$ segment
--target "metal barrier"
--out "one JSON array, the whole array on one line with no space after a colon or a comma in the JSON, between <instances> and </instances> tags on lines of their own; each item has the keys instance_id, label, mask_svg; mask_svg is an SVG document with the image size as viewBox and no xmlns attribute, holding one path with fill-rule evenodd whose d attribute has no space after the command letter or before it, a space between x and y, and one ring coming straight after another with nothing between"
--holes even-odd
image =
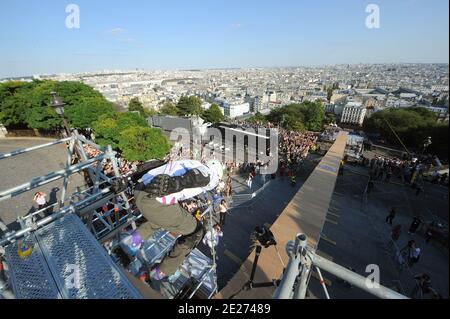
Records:
<instances>
[{"instance_id":1,"label":"metal barrier","mask_svg":"<svg viewBox=\"0 0 450 319\"><path fill-rule=\"evenodd\" d=\"M307 240L306 236L302 234L298 234L294 241L288 242L286 249L289 255L289 263L282 277L279 285L274 294L274 298L279 299L305 299L308 285L311 273L312 267L317 267L320 278L323 281L320 271L320 269L332 274L365 291L377 297L385 299L408 299L407 297L395 291L378 284L371 287L367 284L368 279L348 269L318 255L307 247ZM326 287L322 284L327 298L330 298Z\"/></svg>"},{"instance_id":2,"label":"metal barrier","mask_svg":"<svg viewBox=\"0 0 450 319\"><path fill-rule=\"evenodd\" d=\"M10 158L64 143L67 145L67 159L65 168L33 179L28 182L0 192L0 201L6 200L55 181L63 179L63 185L59 201L31 214L17 218L22 229L10 231L6 225L2 224L3 236L0 240L0 254L17 255L16 240L31 240L43 229L47 229L56 222L63 219L72 213L78 215L96 239L101 242L117 235L123 228L128 226L141 217L132 210L126 194L122 191L117 193L111 186L112 178L121 178L116 157L110 146L103 148L88 140L74 131L71 136L43 144L17 150L0 155L0 160ZM68 180L71 175L85 171L91 186L67 196L68 186ZM111 178L102 172L102 163L107 160L112 164L114 174ZM88 158L83 145L87 145L101 152L96 157ZM35 248L34 259L39 257L40 242L35 241ZM37 220L36 216L52 209L52 213L41 219ZM59 293L50 292L49 298L58 298ZM104 205L110 206L107 210L96 211ZM79 161L75 164L71 164L74 157ZM15 250L15 254L11 253L11 249ZM5 287L2 287L1 291L5 292ZM29 259L31 265L33 260Z\"/></svg>"}]
</instances>

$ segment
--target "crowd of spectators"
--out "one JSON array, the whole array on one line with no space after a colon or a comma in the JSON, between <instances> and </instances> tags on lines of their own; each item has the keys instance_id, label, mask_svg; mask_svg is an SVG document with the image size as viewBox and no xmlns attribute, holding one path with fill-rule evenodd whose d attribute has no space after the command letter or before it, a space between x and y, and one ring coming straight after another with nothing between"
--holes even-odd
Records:
<instances>
[{"instance_id":1,"label":"crowd of spectators","mask_svg":"<svg viewBox=\"0 0 450 319\"><path fill-rule=\"evenodd\" d=\"M296 178L294 176L300 169L304 159L308 156L309 152L316 150L316 144L318 137L318 133L312 132L308 132L302 133L294 131L280 130L279 146L280 164L280 174L283 176L287 174L292 178Z\"/></svg>"},{"instance_id":2,"label":"crowd of spectators","mask_svg":"<svg viewBox=\"0 0 450 319\"><path fill-rule=\"evenodd\" d=\"M427 173L430 177L430 181L437 183L438 182L443 184L448 183L448 173L440 174L436 168L441 166L440 161L435 157L424 157L418 158L402 159L395 157L392 158L380 156L376 156L370 160L368 159L363 159L363 165L369 167L370 176L372 181L378 180L388 182L394 177L400 179L402 183L411 185L417 192L418 196L423 189L423 184L426 179Z\"/></svg>"},{"instance_id":3,"label":"crowd of spectators","mask_svg":"<svg viewBox=\"0 0 450 319\"><path fill-rule=\"evenodd\" d=\"M138 161L129 161L125 159L118 153L116 156L119 172L122 176L126 177L136 171L138 166L141 163ZM110 159L104 159L102 162L102 171L106 176L110 177L114 176L114 168L112 163ZM88 158L93 158L99 156L103 152L95 148L88 144L83 144L83 148Z\"/></svg>"}]
</instances>

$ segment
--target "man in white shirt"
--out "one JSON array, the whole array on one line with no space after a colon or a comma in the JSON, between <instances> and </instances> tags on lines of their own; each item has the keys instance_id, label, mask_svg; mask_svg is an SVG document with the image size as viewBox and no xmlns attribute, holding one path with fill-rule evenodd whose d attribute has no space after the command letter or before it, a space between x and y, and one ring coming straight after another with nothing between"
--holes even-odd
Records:
<instances>
[{"instance_id":1,"label":"man in white shirt","mask_svg":"<svg viewBox=\"0 0 450 319\"><path fill-rule=\"evenodd\" d=\"M220 237L224 236L223 235L223 232L222 232L219 224L217 224L213 226L212 230L207 231L203 239L203 244L208 245L211 249L218 246Z\"/></svg>"}]
</instances>

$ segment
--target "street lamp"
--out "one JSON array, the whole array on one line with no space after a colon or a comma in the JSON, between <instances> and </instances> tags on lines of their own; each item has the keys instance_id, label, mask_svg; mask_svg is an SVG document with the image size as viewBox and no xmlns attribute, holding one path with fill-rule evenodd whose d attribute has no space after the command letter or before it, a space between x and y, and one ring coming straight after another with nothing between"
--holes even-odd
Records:
<instances>
[{"instance_id":1,"label":"street lamp","mask_svg":"<svg viewBox=\"0 0 450 319\"><path fill-rule=\"evenodd\" d=\"M56 92L51 92L52 98L51 105L55 110L58 115L60 115L63 121L67 136L69 136L71 133L68 123L64 116L64 107L66 104L62 102L61 98L58 96Z\"/></svg>"},{"instance_id":2,"label":"street lamp","mask_svg":"<svg viewBox=\"0 0 450 319\"><path fill-rule=\"evenodd\" d=\"M429 136L424 143L423 148L422 154L424 154L425 151L432 143L431 137Z\"/></svg>"}]
</instances>

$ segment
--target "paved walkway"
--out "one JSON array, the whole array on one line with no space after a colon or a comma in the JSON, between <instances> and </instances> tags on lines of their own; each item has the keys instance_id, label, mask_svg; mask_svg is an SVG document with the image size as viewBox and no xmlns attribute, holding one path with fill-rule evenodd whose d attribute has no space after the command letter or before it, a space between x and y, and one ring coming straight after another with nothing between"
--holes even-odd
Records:
<instances>
[{"instance_id":1,"label":"paved walkway","mask_svg":"<svg viewBox=\"0 0 450 319\"><path fill-rule=\"evenodd\" d=\"M48 174L53 171L59 170L64 167L67 159L67 153L65 144L60 144L43 149L15 156L11 158L7 158L0 161L0 190L5 190L10 188L27 182L36 177ZM39 190L45 192L50 204L57 202L59 200L61 191L63 184L63 178L37 189L26 192L16 197L0 202L0 221L14 229L18 227L16 222L17 216L23 216L33 211L33 204L32 200L35 192ZM10 152L16 149L47 143L50 139L30 138L8 138L4 139L0 139L0 153ZM83 178L78 174L74 174L69 179L68 195L74 191L78 185L83 185Z\"/></svg>"},{"instance_id":2,"label":"paved walkway","mask_svg":"<svg viewBox=\"0 0 450 319\"><path fill-rule=\"evenodd\" d=\"M376 183L374 189L367 197L367 201L363 201L363 193L367 183L368 173L366 168L346 166L343 176L339 177L332 200L327 223L323 230L323 236L319 244L319 251L326 257L331 259L340 265L353 268L358 274L365 275L366 265L375 264L380 268L381 283L387 287L400 289L403 293L409 295L415 284L413 275L425 272L431 276L434 288L446 299L449 295L449 271L448 250L436 243L426 244L423 235L419 232L415 235L409 235L407 231L414 215L421 213L427 221L434 218L431 212L448 219L448 188L446 193L434 191L434 187L439 185L430 185L426 192L416 197L413 190L396 182L392 183ZM397 214L393 225L401 224L403 232L398 242L398 247L403 248L409 240L414 239L422 249L422 255L420 261L410 269L402 269L394 259L395 247L388 245L391 227L384 222L391 206L396 206ZM330 284L329 291L332 298L374 298L369 294L356 288L350 288L330 274L323 274ZM324 296L317 280L312 279L310 286L312 294L321 298Z\"/></svg>"},{"instance_id":3,"label":"paved walkway","mask_svg":"<svg viewBox=\"0 0 450 319\"><path fill-rule=\"evenodd\" d=\"M265 224L271 225L288 204L291 199L298 191L312 171L317 163L313 161L318 157L310 154L307 160L297 179L297 185L293 188L288 177L282 178L278 176L267 184L266 188L249 200L248 199L233 207L226 218L226 225L223 227L224 235L218 247L218 279L219 289L223 287L232 277L238 270L242 263L249 256L250 239L250 235L256 226L261 226ZM238 190L238 195L248 194L257 190L257 186L262 186L262 181L255 181L251 191L250 191L245 183L245 178L240 176L234 175L233 181L234 190ZM200 244L199 249L209 256L209 249Z\"/></svg>"}]
</instances>

